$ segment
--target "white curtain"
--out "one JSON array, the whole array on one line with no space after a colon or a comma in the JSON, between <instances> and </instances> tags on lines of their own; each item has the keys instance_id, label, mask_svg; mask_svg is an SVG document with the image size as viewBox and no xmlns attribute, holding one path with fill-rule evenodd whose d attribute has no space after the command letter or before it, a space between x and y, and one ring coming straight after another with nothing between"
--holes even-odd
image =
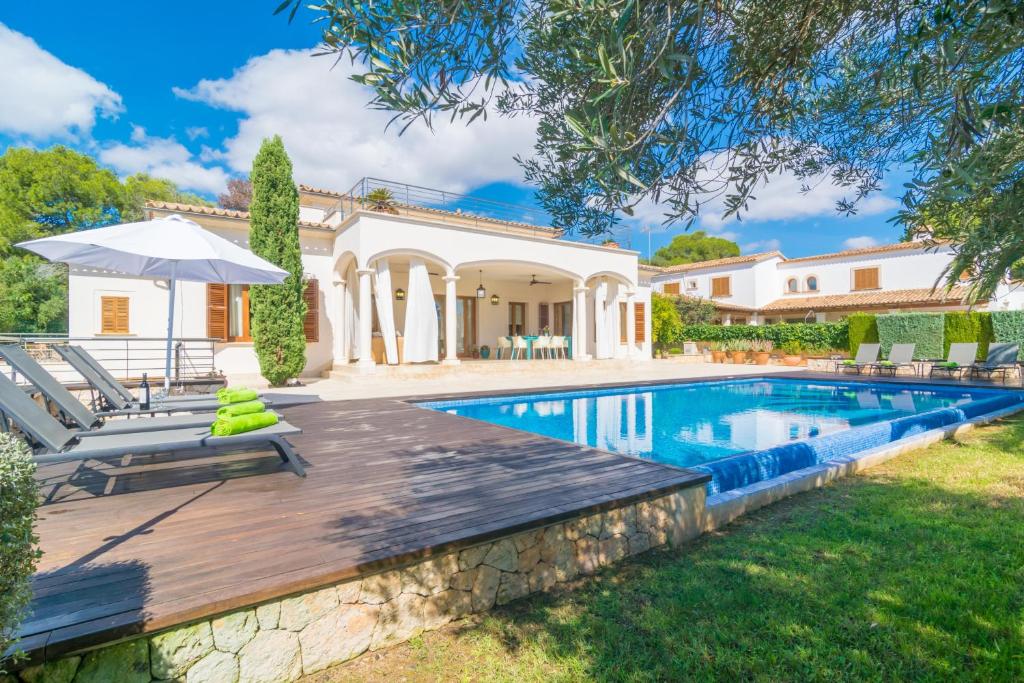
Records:
<instances>
[{"instance_id":1,"label":"white curtain","mask_svg":"<svg viewBox=\"0 0 1024 683\"><path fill-rule=\"evenodd\" d=\"M434 297L426 264L422 259L410 256L409 277L406 305L404 347L404 362L425 362L438 360L438 320Z\"/></svg>"},{"instance_id":2,"label":"white curtain","mask_svg":"<svg viewBox=\"0 0 1024 683\"><path fill-rule=\"evenodd\" d=\"M358 322L359 318L358 307L359 278L354 267L350 265L345 274L346 285L344 289L343 311L344 341L343 356L346 362L352 359L360 357L358 331L359 327Z\"/></svg>"},{"instance_id":3,"label":"white curtain","mask_svg":"<svg viewBox=\"0 0 1024 683\"><path fill-rule=\"evenodd\" d=\"M376 295L375 299L380 330L384 343L387 364L398 364L399 361L393 310L391 277L388 259L379 259L376 263L376 280L375 285Z\"/></svg>"}]
</instances>

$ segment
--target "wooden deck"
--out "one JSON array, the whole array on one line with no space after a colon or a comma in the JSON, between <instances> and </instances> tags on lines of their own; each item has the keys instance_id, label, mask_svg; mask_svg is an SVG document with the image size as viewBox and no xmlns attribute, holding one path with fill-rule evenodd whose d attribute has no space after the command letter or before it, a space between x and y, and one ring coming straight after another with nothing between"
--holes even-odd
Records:
<instances>
[{"instance_id":1,"label":"wooden deck","mask_svg":"<svg viewBox=\"0 0 1024 683\"><path fill-rule=\"evenodd\" d=\"M706 475L620 456L420 408L392 398L309 404L285 411L287 419L305 430L291 441L307 464L308 479L296 477L272 454L238 454L216 457L147 457L121 461L43 466L38 474L47 500L40 510L38 529L44 553L36 579L33 612L23 626L23 647L37 660L134 634L151 631L315 587L433 553L547 522L708 481Z\"/></svg>"}]
</instances>

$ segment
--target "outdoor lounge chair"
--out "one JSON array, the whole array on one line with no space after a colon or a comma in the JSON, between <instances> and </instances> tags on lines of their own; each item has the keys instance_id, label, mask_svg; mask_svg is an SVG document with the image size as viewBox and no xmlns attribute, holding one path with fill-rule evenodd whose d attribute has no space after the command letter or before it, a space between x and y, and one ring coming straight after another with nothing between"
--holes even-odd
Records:
<instances>
[{"instance_id":1,"label":"outdoor lounge chair","mask_svg":"<svg viewBox=\"0 0 1024 683\"><path fill-rule=\"evenodd\" d=\"M1016 369L1020 377L1020 367L1018 363L1019 345L1015 343L996 343L990 345L986 359L983 363L975 363L970 367L970 376L976 376L984 372L989 380L994 373L1001 373L1003 382L1006 382L1006 372Z\"/></svg>"},{"instance_id":2,"label":"outdoor lounge chair","mask_svg":"<svg viewBox=\"0 0 1024 683\"><path fill-rule=\"evenodd\" d=\"M43 397L51 411L58 413L66 425L74 425L93 434L106 434L140 432L189 427L209 426L216 418L215 413L192 414L110 421L103 425L103 417L92 412L22 348L16 345L0 345L0 356L18 373L27 379Z\"/></svg>"},{"instance_id":3,"label":"outdoor lounge chair","mask_svg":"<svg viewBox=\"0 0 1024 683\"><path fill-rule=\"evenodd\" d=\"M17 385L5 376L0 375L0 412L4 416L3 424L6 429L8 420L16 425L30 440L34 448L36 462L40 464L132 455L144 455L190 451L206 451L210 452L275 449L283 462L288 463L297 475L305 476L304 469L290 444L285 440L285 436L301 433L301 429L284 422L260 429L231 436L217 437L212 435L209 427L192 427L130 433L84 435L68 429L41 407Z\"/></svg>"},{"instance_id":4,"label":"outdoor lounge chair","mask_svg":"<svg viewBox=\"0 0 1024 683\"><path fill-rule=\"evenodd\" d=\"M855 369L859 375L863 369L872 367L878 360L880 349L880 344L876 343L862 343L858 348L855 358L851 363L841 362L837 364L837 371L841 371Z\"/></svg>"},{"instance_id":5,"label":"outdoor lounge chair","mask_svg":"<svg viewBox=\"0 0 1024 683\"><path fill-rule=\"evenodd\" d=\"M913 361L913 356L916 345L913 343L908 344L894 344L889 352L888 359L884 361L880 361L870 364L880 375L882 371L891 371L894 377L900 368L908 367L914 370L916 375L916 367Z\"/></svg>"},{"instance_id":6,"label":"outdoor lounge chair","mask_svg":"<svg viewBox=\"0 0 1024 683\"><path fill-rule=\"evenodd\" d=\"M950 377L956 375L958 379L962 378L964 371L968 370L974 365L978 348L978 343L973 342L969 343L951 343L945 363L933 363L928 377L933 377L936 373L946 374Z\"/></svg>"}]
</instances>

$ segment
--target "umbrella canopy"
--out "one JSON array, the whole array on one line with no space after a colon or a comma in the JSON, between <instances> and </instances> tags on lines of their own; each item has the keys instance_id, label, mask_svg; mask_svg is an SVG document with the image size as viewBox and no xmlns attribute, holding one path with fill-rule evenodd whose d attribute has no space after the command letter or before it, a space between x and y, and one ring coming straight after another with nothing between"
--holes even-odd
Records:
<instances>
[{"instance_id":1,"label":"umbrella canopy","mask_svg":"<svg viewBox=\"0 0 1024 683\"><path fill-rule=\"evenodd\" d=\"M279 284L288 275L286 271L233 243L205 230L195 222L176 214L165 218L93 229L23 242L17 245L52 261L97 268L148 278L234 284Z\"/></svg>"},{"instance_id":2,"label":"umbrella canopy","mask_svg":"<svg viewBox=\"0 0 1024 683\"><path fill-rule=\"evenodd\" d=\"M165 390L169 390L175 292L177 280L211 283L240 284L280 284L289 273L247 250L204 229L194 222L176 214L164 218L93 229L23 242L15 245L38 254L51 261L96 268L142 277L169 280L168 325L164 380Z\"/></svg>"}]
</instances>

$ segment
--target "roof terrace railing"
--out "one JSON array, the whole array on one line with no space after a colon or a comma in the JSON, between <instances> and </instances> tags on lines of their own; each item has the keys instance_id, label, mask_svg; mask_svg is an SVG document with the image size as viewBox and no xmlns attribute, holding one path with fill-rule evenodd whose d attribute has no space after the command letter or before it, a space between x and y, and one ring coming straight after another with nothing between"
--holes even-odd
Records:
<instances>
[{"instance_id":1,"label":"roof terrace railing","mask_svg":"<svg viewBox=\"0 0 1024 683\"><path fill-rule=\"evenodd\" d=\"M550 217L544 212L535 208L462 194L376 178L364 177L347 192L325 213L325 222L337 213L345 217L358 210L381 210L382 206L370 196L376 191L385 191L390 195L391 209L399 214L433 209L454 214L459 220L475 227L512 232L532 231L538 235L550 236L559 232L550 227Z\"/></svg>"}]
</instances>

